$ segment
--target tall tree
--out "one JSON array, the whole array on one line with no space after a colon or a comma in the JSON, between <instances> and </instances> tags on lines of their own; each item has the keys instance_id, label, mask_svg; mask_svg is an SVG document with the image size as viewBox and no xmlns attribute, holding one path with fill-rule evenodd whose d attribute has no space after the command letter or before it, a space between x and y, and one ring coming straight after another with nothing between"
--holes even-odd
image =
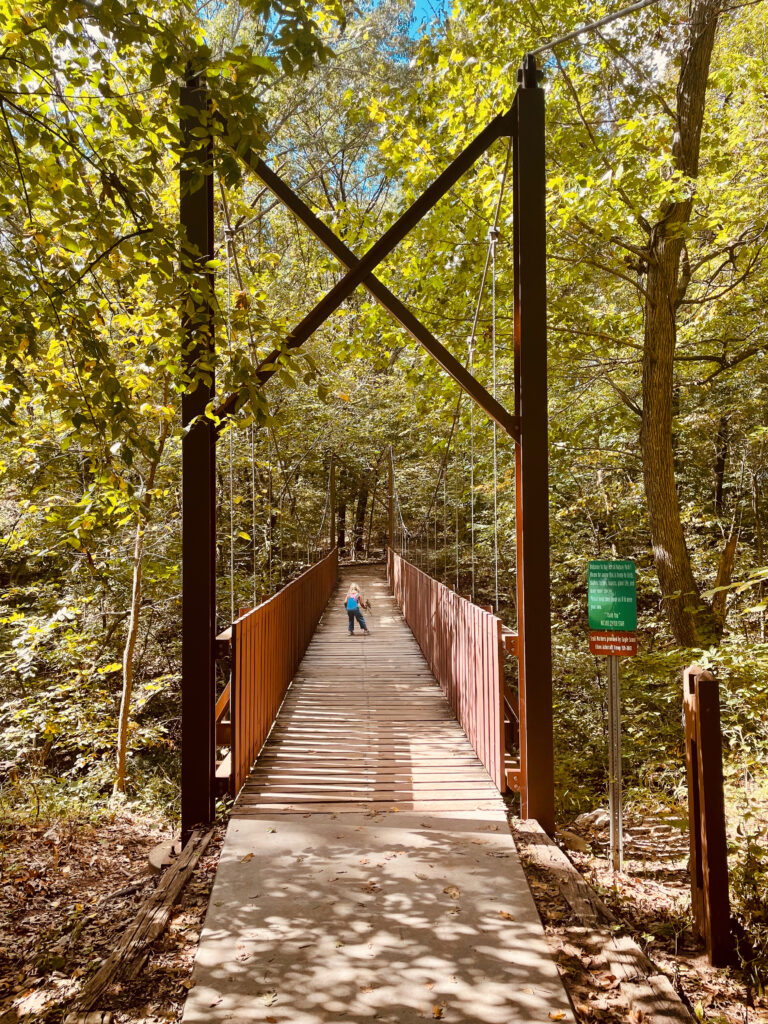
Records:
<instances>
[{"instance_id":1,"label":"tall tree","mask_svg":"<svg viewBox=\"0 0 768 1024\"><path fill-rule=\"evenodd\" d=\"M673 436L674 361L677 338L677 315L691 280L691 268L686 247L686 235L694 204L695 180L698 175L707 86L721 0L694 0L690 8L689 32L681 58L681 67L676 94L676 116L672 150L674 167L689 182L683 197L665 202L649 231L642 368L642 416L641 441L645 490L654 559L675 640L689 647L713 640L718 630L712 608L703 601L694 574L683 528L675 475Z\"/></svg>"}]
</instances>

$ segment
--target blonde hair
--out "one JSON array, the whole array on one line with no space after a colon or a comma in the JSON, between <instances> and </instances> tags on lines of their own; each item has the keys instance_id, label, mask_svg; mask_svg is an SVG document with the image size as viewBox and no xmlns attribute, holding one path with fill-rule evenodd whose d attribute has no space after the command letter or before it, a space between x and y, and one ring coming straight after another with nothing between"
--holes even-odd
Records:
<instances>
[{"instance_id":1,"label":"blonde hair","mask_svg":"<svg viewBox=\"0 0 768 1024\"><path fill-rule=\"evenodd\" d=\"M360 593L359 587L358 587L356 583L351 583L348 589L348 593L350 593L355 592Z\"/></svg>"}]
</instances>

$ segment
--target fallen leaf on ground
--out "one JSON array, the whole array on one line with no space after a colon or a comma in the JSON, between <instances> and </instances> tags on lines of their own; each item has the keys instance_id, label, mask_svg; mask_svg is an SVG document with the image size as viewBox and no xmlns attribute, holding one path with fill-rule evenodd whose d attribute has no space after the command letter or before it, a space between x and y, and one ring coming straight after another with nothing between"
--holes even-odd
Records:
<instances>
[{"instance_id":1,"label":"fallen leaf on ground","mask_svg":"<svg viewBox=\"0 0 768 1024\"><path fill-rule=\"evenodd\" d=\"M250 861L254 856L254 852L250 852L241 858L241 863L245 863Z\"/></svg>"},{"instance_id":2,"label":"fallen leaf on ground","mask_svg":"<svg viewBox=\"0 0 768 1024\"><path fill-rule=\"evenodd\" d=\"M442 1019L443 1017L444 1008L439 1005L434 1005L432 1010L432 1014L433 1018L438 1019Z\"/></svg>"},{"instance_id":3,"label":"fallen leaf on ground","mask_svg":"<svg viewBox=\"0 0 768 1024\"><path fill-rule=\"evenodd\" d=\"M271 1006L276 1002L277 998L277 993L274 991L268 991L261 994L262 1000L266 1006Z\"/></svg>"},{"instance_id":4,"label":"fallen leaf on ground","mask_svg":"<svg viewBox=\"0 0 768 1024\"><path fill-rule=\"evenodd\" d=\"M499 916L504 919L513 921L515 919L513 915L505 911L499 911Z\"/></svg>"},{"instance_id":5,"label":"fallen leaf on ground","mask_svg":"<svg viewBox=\"0 0 768 1024\"><path fill-rule=\"evenodd\" d=\"M453 899L458 899L460 895L460 890L457 886L453 885L449 885L444 888L443 892L450 896Z\"/></svg>"},{"instance_id":6,"label":"fallen leaf on ground","mask_svg":"<svg viewBox=\"0 0 768 1024\"><path fill-rule=\"evenodd\" d=\"M566 1015L565 1011L551 1011L549 1014L549 1019L553 1021L559 1021L565 1019Z\"/></svg>"}]
</instances>

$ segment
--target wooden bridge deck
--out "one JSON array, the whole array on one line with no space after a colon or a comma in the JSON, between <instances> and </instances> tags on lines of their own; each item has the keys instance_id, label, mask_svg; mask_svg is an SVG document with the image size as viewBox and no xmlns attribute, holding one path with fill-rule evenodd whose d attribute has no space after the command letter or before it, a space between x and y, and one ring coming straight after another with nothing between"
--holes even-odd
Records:
<instances>
[{"instance_id":1,"label":"wooden bridge deck","mask_svg":"<svg viewBox=\"0 0 768 1024\"><path fill-rule=\"evenodd\" d=\"M553 1019L573 1023L571 1009L549 952L507 823L505 805L454 718L388 590L382 569L346 569L286 698L274 728L234 808L218 870L183 1018L186 1023L263 1021L269 1024L338 1024L374 1021L401 1024L440 1018L450 1024L546 1024ZM372 600L371 635L348 638L341 597L353 577Z\"/></svg>"},{"instance_id":2,"label":"wooden bridge deck","mask_svg":"<svg viewBox=\"0 0 768 1024\"><path fill-rule=\"evenodd\" d=\"M502 806L499 795L449 708L390 592L381 568L346 569L300 666L271 735L236 803L237 814L309 810L329 812L398 809L428 810L497 809ZM370 601L373 609L366 617L371 633L364 637L356 624L354 638L347 636L343 597L353 578Z\"/></svg>"}]
</instances>

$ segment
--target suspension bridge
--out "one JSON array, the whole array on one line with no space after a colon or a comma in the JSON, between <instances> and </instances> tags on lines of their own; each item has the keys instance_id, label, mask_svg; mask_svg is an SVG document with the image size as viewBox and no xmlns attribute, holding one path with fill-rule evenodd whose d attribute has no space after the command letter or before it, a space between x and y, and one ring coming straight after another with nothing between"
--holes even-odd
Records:
<instances>
[{"instance_id":1,"label":"suspension bridge","mask_svg":"<svg viewBox=\"0 0 768 1024\"><path fill-rule=\"evenodd\" d=\"M188 285L182 323L190 385L182 401L182 838L214 818L216 797L228 793L234 803L184 1016L187 1022L227 1020L322 1024L333 1021L415 1021L428 1018L493 1024L573 1019L521 869L506 817L505 793L519 792L521 813L554 830L548 499L544 98L534 57L524 58L512 107L492 119L359 258L223 118L209 96L207 77L191 70L181 96L185 150L181 165L182 270ZM491 612L427 575L404 557L408 536L399 510L401 551L397 544L394 466L390 456L387 564L360 579L373 599L370 636L348 636L340 595L350 576L340 571L333 529L334 498L329 494L330 550L314 566L265 602L234 617L230 628L216 636L216 442L231 417L360 285L434 359L493 425L495 479L497 426L515 443L515 633ZM334 255L346 272L272 351L256 362L250 381L222 399L215 391L214 172L216 147L236 157ZM461 362L374 273L404 237L499 139L506 152L467 358ZM513 200L514 414L496 398L495 357L491 392L473 374L478 315L488 275L495 323L496 249L504 187L509 175ZM227 220L227 310L231 307L232 224ZM228 662L229 683L217 696L217 663Z\"/></svg>"},{"instance_id":2,"label":"suspension bridge","mask_svg":"<svg viewBox=\"0 0 768 1024\"><path fill-rule=\"evenodd\" d=\"M508 829L504 792L519 775L519 760L507 748L514 709L504 679L504 661L517 640L498 618L438 583L390 549L385 566L339 566L336 549L265 604L242 614L219 641L228 647L233 671L220 706L219 737L226 752L217 769L218 783L236 795L183 1021L288 1021L305 1024L346 1020L506 1022L573 1019ZM343 596L353 578L370 601L369 635L348 636ZM300 628L314 617L316 629Z\"/></svg>"}]
</instances>

